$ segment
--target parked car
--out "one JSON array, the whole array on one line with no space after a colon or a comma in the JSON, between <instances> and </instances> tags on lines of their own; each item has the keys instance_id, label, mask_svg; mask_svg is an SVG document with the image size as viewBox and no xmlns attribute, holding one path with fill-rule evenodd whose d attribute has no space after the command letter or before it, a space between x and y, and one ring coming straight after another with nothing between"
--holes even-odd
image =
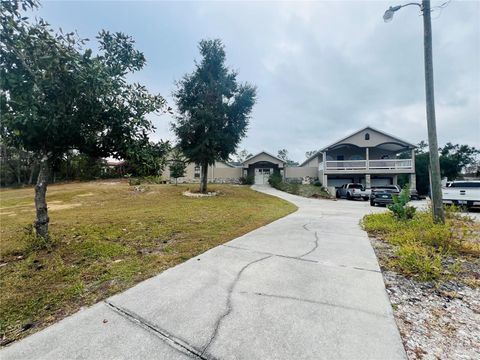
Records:
<instances>
[{"instance_id":1,"label":"parked car","mask_svg":"<svg viewBox=\"0 0 480 360\"><path fill-rule=\"evenodd\" d=\"M365 188L364 193L368 200L368 198L370 198L371 193L373 190L386 188L397 189L398 193L402 191L402 188L398 185L385 185L381 186L374 186L370 188ZM410 189L410 199L413 200L418 200L421 198L420 197L417 190L415 189Z\"/></svg>"},{"instance_id":2,"label":"parked car","mask_svg":"<svg viewBox=\"0 0 480 360\"><path fill-rule=\"evenodd\" d=\"M350 183L342 185L340 188L337 189L336 193L336 197L339 198L345 198L349 200L354 199L365 199L366 196L364 192L365 189L361 183Z\"/></svg>"},{"instance_id":3,"label":"parked car","mask_svg":"<svg viewBox=\"0 0 480 360\"><path fill-rule=\"evenodd\" d=\"M480 180L475 181L455 181L447 183L447 187L442 188L443 203L448 204L453 204L466 206L468 208L475 206L480 206Z\"/></svg>"},{"instance_id":4,"label":"parked car","mask_svg":"<svg viewBox=\"0 0 480 360\"><path fill-rule=\"evenodd\" d=\"M382 205L386 206L387 204L391 204L393 201L393 195L397 195L401 192L399 186L395 185L384 185L386 186L372 188L370 196L370 205L373 206L378 205Z\"/></svg>"}]
</instances>

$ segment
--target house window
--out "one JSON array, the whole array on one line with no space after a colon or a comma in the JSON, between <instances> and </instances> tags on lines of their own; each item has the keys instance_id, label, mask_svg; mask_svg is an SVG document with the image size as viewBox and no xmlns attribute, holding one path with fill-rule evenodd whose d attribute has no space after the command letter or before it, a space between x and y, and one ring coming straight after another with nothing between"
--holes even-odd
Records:
<instances>
[{"instance_id":1,"label":"house window","mask_svg":"<svg viewBox=\"0 0 480 360\"><path fill-rule=\"evenodd\" d=\"M194 172L194 178L199 178L200 176L200 167L199 165L195 165Z\"/></svg>"},{"instance_id":2,"label":"house window","mask_svg":"<svg viewBox=\"0 0 480 360\"><path fill-rule=\"evenodd\" d=\"M365 135L365 140L370 140L370 135L371 134L367 133Z\"/></svg>"}]
</instances>

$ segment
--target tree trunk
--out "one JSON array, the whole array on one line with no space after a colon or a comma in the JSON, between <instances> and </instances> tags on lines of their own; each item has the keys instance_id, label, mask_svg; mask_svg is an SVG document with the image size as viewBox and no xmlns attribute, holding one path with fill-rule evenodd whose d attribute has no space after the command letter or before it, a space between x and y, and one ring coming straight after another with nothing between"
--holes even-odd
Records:
<instances>
[{"instance_id":1,"label":"tree trunk","mask_svg":"<svg viewBox=\"0 0 480 360\"><path fill-rule=\"evenodd\" d=\"M16 170L17 184L20 185L22 184L21 173L21 163L19 159Z\"/></svg>"},{"instance_id":2,"label":"tree trunk","mask_svg":"<svg viewBox=\"0 0 480 360\"><path fill-rule=\"evenodd\" d=\"M45 239L48 238L48 227L49 221L47 205L46 200L47 184L48 168L48 164L46 159L41 159L40 165L39 172L35 189L35 198L36 216L36 220L34 225L36 230L37 235L38 235Z\"/></svg>"},{"instance_id":3,"label":"tree trunk","mask_svg":"<svg viewBox=\"0 0 480 360\"><path fill-rule=\"evenodd\" d=\"M31 185L33 182L33 178L35 170L35 165L36 165L34 161L31 165L30 174L28 182L28 185Z\"/></svg>"},{"instance_id":4,"label":"tree trunk","mask_svg":"<svg viewBox=\"0 0 480 360\"><path fill-rule=\"evenodd\" d=\"M207 193L207 186L208 168L208 162L204 162L201 166L201 172L200 191L202 193Z\"/></svg>"}]
</instances>

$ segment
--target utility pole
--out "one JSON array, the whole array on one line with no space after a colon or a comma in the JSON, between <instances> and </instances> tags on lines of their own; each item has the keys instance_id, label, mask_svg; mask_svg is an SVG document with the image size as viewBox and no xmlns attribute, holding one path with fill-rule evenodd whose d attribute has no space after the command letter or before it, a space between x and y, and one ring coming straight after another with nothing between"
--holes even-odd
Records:
<instances>
[{"instance_id":1,"label":"utility pole","mask_svg":"<svg viewBox=\"0 0 480 360\"><path fill-rule=\"evenodd\" d=\"M391 21L395 12L406 6L414 5L419 7L423 14L424 32L424 55L425 77L426 101L426 109L428 136L430 167L431 198L432 202L433 219L435 223L445 223L442 195L440 168L439 160L434 98L434 86L433 71L432 40L431 13L430 0L422 0L422 4L414 2L388 8L383 17L385 22Z\"/></svg>"},{"instance_id":2,"label":"utility pole","mask_svg":"<svg viewBox=\"0 0 480 360\"><path fill-rule=\"evenodd\" d=\"M433 62L432 55L432 36L431 17L430 0L423 0L422 3L424 30L424 53L425 75L426 103L426 110L428 134L429 153L431 174L431 193L433 216L434 223L444 223L445 219L442 198L441 179L436 124L434 93Z\"/></svg>"}]
</instances>

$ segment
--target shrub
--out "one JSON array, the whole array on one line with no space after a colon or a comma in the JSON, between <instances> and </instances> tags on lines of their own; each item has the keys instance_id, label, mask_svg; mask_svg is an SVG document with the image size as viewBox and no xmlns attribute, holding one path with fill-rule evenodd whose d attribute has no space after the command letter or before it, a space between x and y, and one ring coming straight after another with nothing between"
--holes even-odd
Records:
<instances>
[{"instance_id":1,"label":"shrub","mask_svg":"<svg viewBox=\"0 0 480 360\"><path fill-rule=\"evenodd\" d=\"M283 182L283 180L281 174L277 173L274 172L272 175L270 175L268 182L273 187L279 189L280 184L284 183Z\"/></svg>"},{"instance_id":2,"label":"shrub","mask_svg":"<svg viewBox=\"0 0 480 360\"><path fill-rule=\"evenodd\" d=\"M127 179L129 180L129 185L132 186L136 186L141 185L141 179L139 178L131 178Z\"/></svg>"},{"instance_id":3,"label":"shrub","mask_svg":"<svg viewBox=\"0 0 480 360\"><path fill-rule=\"evenodd\" d=\"M160 184L164 181L163 180L161 176L147 176L143 178L143 181L150 184ZM139 184L134 184L137 185Z\"/></svg>"},{"instance_id":4,"label":"shrub","mask_svg":"<svg viewBox=\"0 0 480 360\"><path fill-rule=\"evenodd\" d=\"M318 180L316 180L313 184L313 185L318 187L322 187L322 183Z\"/></svg>"},{"instance_id":5,"label":"shrub","mask_svg":"<svg viewBox=\"0 0 480 360\"><path fill-rule=\"evenodd\" d=\"M388 205L388 209L393 212L393 213L397 219L405 220L412 219L415 213L416 209L412 206L407 205L410 200L410 191L407 183L401 191L399 196L393 194L393 204Z\"/></svg>"},{"instance_id":6,"label":"shrub","mask_svg":"<svg viewBox=\"0 0 480 360\"><path fill-rule=\"evenodd\" d=\"M246 175L248 176L243 176L239 179L241 184L244 185L253 185L254 183L254 176L252 175Z\"/></svg>"},{"instance_id":7,"label":"shrub","mask_svg":"<svg viewBox=\"0 0 480 360\"><path fill-rule=\"evenodd\" d=\"M397 249L396 254L398 258L396 265L399 269L399 270L408 275L418 276L420 280L425 281L438 279L442 274L442 259L441 255L432 250L433 249L416 244L404 244Z\"/></svg>"},{"instance_id":8,"label":"shrub","mask_svg":"<svg viewBox=\"0 0 480 360\"><path fill-rule=\"evenodd\" d=\"M480 226L467 217L458 216L447 216L446 224L434 224L432 218L431 211L417 211L411 219L401 221L391 212L366 215L362 221L362 226L368 233L393 245L395 256L386 264L409 276L415 276L420 280L439 280L459 272L460 263L452 265L450 259L461 256L468 256L478 257L480 253L480 247L476 240Z\"/></svg>"}]
</instances>

